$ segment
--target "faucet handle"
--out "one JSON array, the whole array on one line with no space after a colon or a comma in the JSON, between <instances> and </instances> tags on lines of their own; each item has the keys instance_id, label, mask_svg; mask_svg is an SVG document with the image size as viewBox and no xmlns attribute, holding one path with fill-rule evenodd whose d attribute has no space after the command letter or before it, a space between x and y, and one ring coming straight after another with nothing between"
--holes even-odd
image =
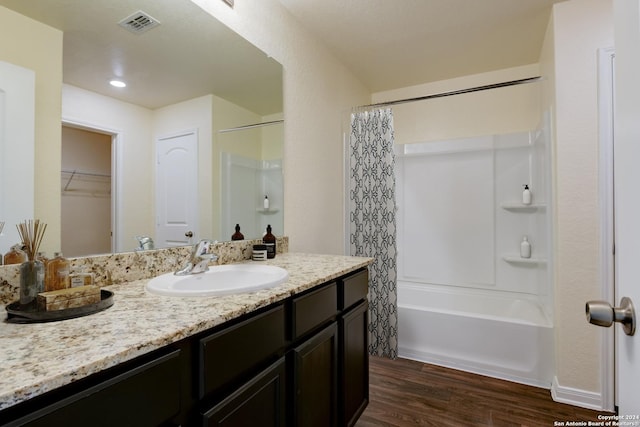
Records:
<instances>
[{"instance_id":1,"label":"faucet handle","mask_svg":"<svg viewBox=\"0 0 640 427\"><path fill-rule=\"evenodd\" d=\"M192 254L192 258L196 259L195 258L203 260L211 260L215 261L218 257L215 253L211 252L212 246L217 243L217 241L213 241L209 239L202 239L194 246Z\"/></svg>"}]
</instances>

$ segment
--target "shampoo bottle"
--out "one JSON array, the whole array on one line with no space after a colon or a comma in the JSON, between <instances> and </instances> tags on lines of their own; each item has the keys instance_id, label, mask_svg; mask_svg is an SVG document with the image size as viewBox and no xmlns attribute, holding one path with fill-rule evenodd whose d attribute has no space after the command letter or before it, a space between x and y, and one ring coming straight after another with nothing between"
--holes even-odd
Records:
<instances>
[{"instance_id":1,"label":"shampoo bottle","mask_svg":"<svg viewBox=\"0 0 640 427\"><path fill-rule=\"evenodd\" d=\"M532 195L528 185L527 186L525 183L524 188L522 195L522 203L525 205L530 205L531 203Z\"/></svg>"},{"instance_id":2,"label":"shampoo bottle","mask_svg":"<svg viewBox=\"0 0 640 427\"><path fill-rule=\"evenodd\" d=\"M270 202L267 195L265 195L263 203L263 206L265 210L268 210L270 206Z\"/></svg>"},{"instance_id":3,"label":"shampoo bottle","mask_svg":"<svg viewBox=\"0 0 640 427\"><path fill-rule=\"evenodd\" d=\"M270 259L274 258L276 254L276 237L272 233L272 229L269 224L266 229L266 233L263 237L263 242L266 246L267 252L267 258Z\"/></svg>"},{"instance_id":4,"label":"shampoo bottle","mask_svg":"<svg viewBox=\"0 0 640 427\"><path fill-rule=\"evenodd\" d=\"M520 256L523 258L530 258L531 256L531 245L528 240L528 236L524 235L520 247Z\"/></svg>"}]
</instances>

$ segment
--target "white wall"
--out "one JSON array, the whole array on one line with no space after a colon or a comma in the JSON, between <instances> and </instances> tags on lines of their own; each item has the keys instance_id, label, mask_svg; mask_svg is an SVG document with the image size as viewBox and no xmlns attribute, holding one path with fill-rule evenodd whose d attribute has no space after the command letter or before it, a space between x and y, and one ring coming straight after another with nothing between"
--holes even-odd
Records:
<instances>
[{"instance_id":1,"label":"white wall","mask_svg":"<svg viewBox=\"0 0 640 427\"><path fill-rule=\"evenodd\" d=\"M35 113L34 206L34 217L48 224L41 249L50 253L60 248L60 185L59 176L61 133L60 115L61 109L60 103L62 82L62 32L16 13L0 5L0 36L3 41L0 45L0 60L7 62L35 71ZM15 224L6 224L6 227L15 228Z\"/></svg>"},{"instance_id":2,"label":"white wall","mask_svg":"<svg viewBox=\"0 0 640 427\"><path fill-rule=\"evenodd\" d=\"M527 84L517 86L409 103L393 106L395 141L399 144L470 137L477 136L527 131L536 128L540 119L539 98L539 84ZM450 91L539 76L540 72L538 64L529 65L462 77L376 93L371 96L374 103L425 96Z\"/></svg>"},{"instance_id":3,"label":"white wall","mask_svg":"<svg viewBox=\"0 0 640 427\"><path fill-rule=\"evenodd\" d=\"M613 46L612 1L596 0L571 0L555 4L547 36L554 40L546 40L542 58L546 69L553 67L555 95L555 145L554 162L556 215L555 220L555 274L556 334L556 383L553 390L557 399L582 405L597 407L602 404L600 345L602 331L588 324L584 315L584 305L587 300L600 298L602 285L599 279L599 232L598 155L597 49Z\"/></svg>"},{"instance_id":4,"label":"white wall","mask_svg":"<svg viewBox=\"0 0 640 427\"><path fill-rule=\"evenodd\" d=\"M285 189L285 234L290 237L290 251L328 253L344 253L344 223L343 214L344 196L342 121L353 106L370 103L369 92L358 79L329 53L300 23L295 20L277 0L264 0L253 2L236 2L233 10L220 1L192 0L218 19L282 64L284 71L284 92L285 144L284 163Z\"/></svg>"},{"instance_id":5,"label":"white wall","mask_svg":"<svg viewBox=\"0 0 640 427\"><path fill-rule=\"evenodd\" d=\"M153 194L154 170L150 155L153 151L152 120L154 115L151 110L65 84L63 88L62 105L62 121L105 131L119 135L119 156L116 160L117 175L120 179L114 192L120 207L117 220L116 251L125 251L132 250L137 246L134 237L138 235L154 235Z\"/></svg>"}]
</instances>

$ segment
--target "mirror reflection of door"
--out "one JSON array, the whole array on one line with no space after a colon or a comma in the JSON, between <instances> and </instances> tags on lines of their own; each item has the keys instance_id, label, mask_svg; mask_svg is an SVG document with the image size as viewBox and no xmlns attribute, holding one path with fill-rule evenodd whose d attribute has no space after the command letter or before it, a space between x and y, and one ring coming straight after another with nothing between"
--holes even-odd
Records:
<instances>
[{"instance_id":1,"label":"mirror reflection of door","mask_svg":"<svg viewBox=\"0 0 640 427\"><path fill-rule=\"evenodd\" d=\"M112 252L111 237L111 205L112 135L66 126L62 126L62 163L61 180L62 191L61 204L61 250L65 256L69 257Z\"/></svg>"},{"instance_id":2,"label":"mirror reflection of door","mask_svg":"<svg viewBox=\"0 0 640 427\"><path fill-rule=\"evenodd\" d=\"M163 248L191 244L201 238L198 234L198 154L198 137L196 131L189 131L159 138L156 142L157 159L156 166L156 213L157 217L155 243L155 248Z\"/></svg>"}]
</instances>

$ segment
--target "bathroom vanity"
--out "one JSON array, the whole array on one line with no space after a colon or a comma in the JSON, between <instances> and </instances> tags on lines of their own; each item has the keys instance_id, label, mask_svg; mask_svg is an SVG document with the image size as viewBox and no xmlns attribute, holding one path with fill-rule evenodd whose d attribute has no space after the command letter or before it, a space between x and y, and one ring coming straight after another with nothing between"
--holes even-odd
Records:
<instances>
[{"instance_id":1,"label":"bathroom vanity","mask_svg":"<svg viewBox=\"0 0 640 427\"><path fill-rule=\"evenodd\" d=\"M114 307L88 317L46 324L26 325L0 325L0 339L3 374L0 383L0 425L129 426L352 426L368 404L368 333L367 326L368 258L291 254L286 253L268 262L289 270L289 281L282 286L248 294L200 298L179 298L153 295L144 290L146 279L109 287L115 294Z\"/></svg>"}]
</instances>

